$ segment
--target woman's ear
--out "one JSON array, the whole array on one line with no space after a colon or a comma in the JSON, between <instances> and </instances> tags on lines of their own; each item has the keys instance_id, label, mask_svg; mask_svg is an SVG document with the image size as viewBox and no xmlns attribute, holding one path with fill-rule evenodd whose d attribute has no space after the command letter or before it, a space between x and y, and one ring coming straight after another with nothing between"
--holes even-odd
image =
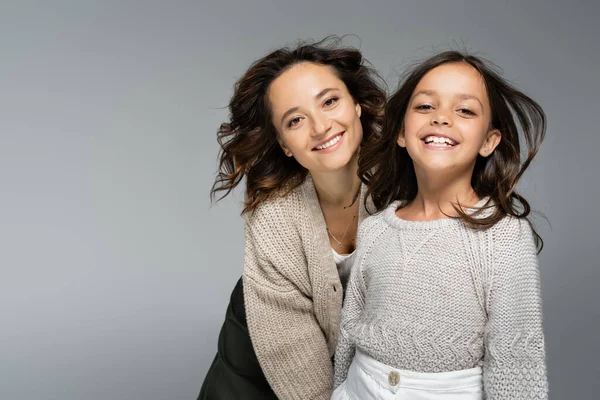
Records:
<instances>
[{"instance_id":1,"label":"woman's ear","mask_svg":"<svg viewBox=\"0 0 600 400\"><path fill-rule=\"evenodd\" d=\"M293 155L292 153L282 140L278 138L278 142L284 153L287 157L292 157Z\"/></svg>"},{"instance_id":2,"label":"woman's ear","mask_svg":"<svg viewBox=\"0 0 600 400\"><path fill-rule=\"evenodd\" d=\"M404 131L405 130L401 129L398 135L397 144L401 147L405 148L406 146L405 136Z\"/></svg>"}]
</instances>

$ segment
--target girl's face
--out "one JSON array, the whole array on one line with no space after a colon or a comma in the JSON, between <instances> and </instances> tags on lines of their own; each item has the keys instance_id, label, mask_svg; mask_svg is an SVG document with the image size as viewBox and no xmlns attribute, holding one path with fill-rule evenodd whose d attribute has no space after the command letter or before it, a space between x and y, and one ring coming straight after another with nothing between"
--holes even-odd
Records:
<instances>
[{"instance_id":1,"label":"girl's face","mask_svg":"<svg viewBox=\"0 0 600 400\"><path fill-rule=\"evenodd\" d=\"M487 91L482 77L478 71L466 63L448 63L437 67L428 72L420 81L416 87L409 102L405 116L404 127L398 138L398 145L406 148L414 164L415 170L443 174L449 173L455 176L472 173L478 155L485 157L491 154L500 141L500 132L490 128L491 112Z\"/></svg>"},{"instance_id":2,"label":"girl's face","mask_svg":"<svg viewBox=\"0 0 600 400\"><path fill-rule=\"evenodd\" d=\"M343 83L330 67L306 62L291 67L272 82L268 92L268 97L272 110L272 122L278 133L278 140L285 154L296 159L300 164L311 172L330 172L344 168L356 158L363 134L360 118L361 108L354 100Z\"/></svg>"}]
</instances>

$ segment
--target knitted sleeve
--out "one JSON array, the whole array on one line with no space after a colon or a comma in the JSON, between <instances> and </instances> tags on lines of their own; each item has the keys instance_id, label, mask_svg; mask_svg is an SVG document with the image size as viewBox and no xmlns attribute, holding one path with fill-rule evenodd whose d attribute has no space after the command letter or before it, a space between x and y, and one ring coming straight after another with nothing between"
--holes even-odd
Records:
<instances>
[{"instance_id":1,"label":"knitted sleeve","mask_svg":"<svg viewBox=\"0 0 600 400\"><path fill-rule=\"evenodd\" d=\"M357 237L357 253L346 290L342 313L338 343L336 348L334 368L334 388L336 388L345 381L351 363L355 354L355 345L351 340L349 334L359 320L364 308L366 288L363 277L362 264L366 250L364 246L365 240L365 233L368 229L369 223L367 219L360 228Z\"/></svg>"},{"instance_id":2,"label":"knitted sleeve","mask_svg":"<svg viewBox=\"0 0 600 400\"><path fill-rule=\"evenodd\" d=\"M484 390L488 400L531 399L548 399L547 385L544 336L542 326L541 296L537 254L532 231L527 221L508 217L493 227L493 269L487 303L488 320L485 333Z\"/></svg>"},{"instance_id":3,"label":"knitted sleeve","mask_svg":"<svg viewBox=\"0 0 600 400\"><path fill-rule=\"evenodd\" d=\"M260 364L269 383L280 400L329 399L332 393L333 379L333 369L325 337L315 317L305 257L299 235L283 210L274 209L269 212L259 210L246 218L245 229L246 238L244 271L243 276L245 303L249 332Z\"/></svg>"}]
</instances>

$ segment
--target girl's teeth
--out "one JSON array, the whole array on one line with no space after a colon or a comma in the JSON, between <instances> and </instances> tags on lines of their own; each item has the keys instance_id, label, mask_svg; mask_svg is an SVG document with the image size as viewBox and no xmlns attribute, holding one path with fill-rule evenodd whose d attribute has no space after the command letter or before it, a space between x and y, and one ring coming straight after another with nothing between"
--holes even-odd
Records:
<instances>
[{"instance_id":1,"label":"girl's teeth","mask_svg":"<svg viewBox=\"0 0 600 400\"><path fill-rule=\"evenodd\" d=\"M316 147L319 150L325 149L332 146L338 142L341 138L341 135L339 135L322 145Z\"/></svg>"},{"instance_id":2,"label":"girl's teeth","mask_svg":"<svg viewBox=\"0 0 600 400\"><path fill-rule=\"evenodd\" d=\"M456 144L451 140L447 138L439 137L428 137L424 140L426 144L433 144L447 146L452 146Z\"/></svg>"}]
</instances>

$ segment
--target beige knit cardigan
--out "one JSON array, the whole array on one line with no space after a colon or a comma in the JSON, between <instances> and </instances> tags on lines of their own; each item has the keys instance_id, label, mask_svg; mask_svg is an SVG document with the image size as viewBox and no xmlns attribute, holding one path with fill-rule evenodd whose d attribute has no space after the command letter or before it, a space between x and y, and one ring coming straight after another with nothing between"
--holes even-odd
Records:
<instances>
[{"instance_id":1,"label":"beige knit cardigan","mask_svg":"<svg viewBox=\"0 0 600 400\"><path fill-rule=\"evenodd\" d=\"M243 276L245 305L249 330L255 352L266 377L279 399L284 400L330 399L333 388L333 372L332 359L337 343L343 295L343 291L336 265L334 261L323 215L312 179L309 174L303 183L283 197L272 198L258 206L253 212L245 214L245 259ZM363 184L360 198L359 224L367 215L363 201L366 188Z\"/></svg>"}]
</instances>

